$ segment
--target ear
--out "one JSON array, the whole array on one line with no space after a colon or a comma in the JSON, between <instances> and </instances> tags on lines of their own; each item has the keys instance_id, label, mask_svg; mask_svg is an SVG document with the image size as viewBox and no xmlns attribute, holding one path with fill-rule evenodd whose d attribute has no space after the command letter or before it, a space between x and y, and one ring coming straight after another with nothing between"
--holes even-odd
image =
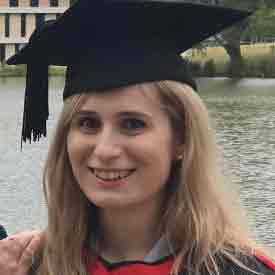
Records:
<instances>
[{"instance_id":1,"label":"ear","mask_svg":"<svg viewBox=\"0 0 275 275\"><path fill-rule=\"evenodd\" d=\"M184 151L184 146L182 143L181 145L177 145L174 151L174 160L179 161L177 160L181 160L183 159Z\"/></svg>"}]
</instances>

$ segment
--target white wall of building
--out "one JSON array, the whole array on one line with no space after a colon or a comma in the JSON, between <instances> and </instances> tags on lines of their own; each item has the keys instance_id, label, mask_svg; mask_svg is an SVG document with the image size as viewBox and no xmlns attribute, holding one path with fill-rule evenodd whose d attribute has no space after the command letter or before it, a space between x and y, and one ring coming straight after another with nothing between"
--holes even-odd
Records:
<instances>
[{"instance_id":1,"label":"white wall of building","mask_svg":"<svg viewBox=\"0 0 275 275\"><path fill-rule=\"evenodd\" d=\"M57 14L61 14L68 8L70 4L70 0L58 0L59 7L49 7L50 0L39 0L39 7L30 7L30 0L18 0L18 7L9 7L9 0L0 0L0 44L5 46L5 59L6 59L15 53L15 44L22 44L27 43L30 36L35 28L36 24L36 14L41 14L45 15L45 20L57 19ZM5 36L5 16L7 13L9 16L9 36ZM25 14L26 18L25 27L25 36L22 36L21 15Z\"/></svg>"},{"instance_id":2,"label":"white wall of building","mask_svg":"<svg viewBox=\"0 0 275 275\"><path fill-rule=\"evenodd\" d=\"M30 0L18 0L18 3L19 7L29 7L30 5Z\"/></svg>"},{"instance_id":3,"label":"white wall of building","mask_svg":"<svg viewBox=\"0 0 275 275\"><path fill-rule=\"evenodd\" d=\"M9 5L9 0L0 0L0 7L10 6Z\"/></svg>"},{"instance_id":4,"label":"white wall of building","mask_svg":"<svg viewBox=\"0 0 275 275\"><path fill-rule=\"evenodd\" d=\"M3 39L5 35L5 16L4 14L0 14L0 41L2 37Z\"/></svg>"},{"instance_id":5,"label":"white wall of building","mask_svg":"<svg viewBox=\"0 0 275 275\"><path fill-rule=\"evenodd\" d=\"M6 53L5 59L7 59L13 55L15 54L15 44L6 44L5 55Z\"/></svg>"}]
</instances>

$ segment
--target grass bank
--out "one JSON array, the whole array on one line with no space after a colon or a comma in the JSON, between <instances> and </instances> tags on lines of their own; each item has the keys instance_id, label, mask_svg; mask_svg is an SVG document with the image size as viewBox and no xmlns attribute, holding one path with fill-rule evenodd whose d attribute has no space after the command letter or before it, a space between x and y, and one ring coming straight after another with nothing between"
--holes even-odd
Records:
<instances>
[{"instance_id":1,"label":"grass bank","mask_svg":"<svg viewBox=\"0 0 275 275\"><path fill-rule=\"evenodd\" d=\"M267 44L243 45L241 46L241 50L244 61L244 65L243 77L254 77L271 78L275 78L275 43L265 43ZM193 71L196 75L201 76L228 76L229 58L223 47L208 47L201 50L194 49L189 52L188 58L192 65Z\"/></svg>"},{"instance_id":2,"label":"grass bank","mask_svg":"<svg viewBox=\"0 0 275 275\"><path fill-rule=\"evenodd\" d=\"M245 67L243 73L243 77L252 77L275 78L275 43L267 43L265 44L243 45L241 47L242 55L244 58ZM224 77L228 76L229 58L223 47L208 47L201 50L194 49L190 51L187 57L190 61L193 71L196 76L205 76L209 77L218 76ZM25 76L26 72L26 66L22 65L16 66L0 65L0 77L7 76ZM53 76L65 74L65 67L53 66L49 66L49 75Z\"/></svg>"},{"instance_id":3,"label":"grass bank","mask_svg":"<svg viewBox=\"0 0 275 275\"><path fill-rule=\"evenodd\" d=\"M16 77L25 76L26 74L26 65L20 65L16 66L10 65L0 65L0 77ZM49 74L50 76L54 76L65 75L65 67L55 66L50 66L49 69Z\"/></svg>"}]
</instances>

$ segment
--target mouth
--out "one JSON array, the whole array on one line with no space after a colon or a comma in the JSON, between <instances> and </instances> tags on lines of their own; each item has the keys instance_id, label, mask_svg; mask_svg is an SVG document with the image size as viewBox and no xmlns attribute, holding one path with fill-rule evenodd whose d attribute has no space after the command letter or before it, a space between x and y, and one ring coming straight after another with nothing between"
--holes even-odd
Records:
<instances>
[{"instance_id":1,"label":"mouth","mask_svg":"<svg viewBox=\"0 0 275 275\"><path fill-rule=\"evenodd\" d=\"M97 169L90 167L89 168L91 172L92 172L95 177L103 181L110 181L108 182L122 180L127 178L133 174L136 170L137 169L129 169L119 170L115 170L107 169L109 170L103 169Z\"/></svg>"}]
</instances>

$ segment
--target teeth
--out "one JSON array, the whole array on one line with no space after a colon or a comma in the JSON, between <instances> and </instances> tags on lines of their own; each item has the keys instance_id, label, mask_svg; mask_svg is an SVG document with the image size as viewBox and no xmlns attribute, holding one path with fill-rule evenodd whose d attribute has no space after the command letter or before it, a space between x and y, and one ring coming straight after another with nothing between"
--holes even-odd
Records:
<instances>
[{"instance_id":1,"label":"teeth","mask_svg":"<svg viewBox=\"0 0 275 275\"><path fill-rule=\"evenodd\" d=\"M113 180L122 179L128 177L133 171L133 170L115 171L111 171L109 172L103 171L100 169L92 169L92 170L96 177L97 177L104 180Z\"/></svg>"}]
</instances>

